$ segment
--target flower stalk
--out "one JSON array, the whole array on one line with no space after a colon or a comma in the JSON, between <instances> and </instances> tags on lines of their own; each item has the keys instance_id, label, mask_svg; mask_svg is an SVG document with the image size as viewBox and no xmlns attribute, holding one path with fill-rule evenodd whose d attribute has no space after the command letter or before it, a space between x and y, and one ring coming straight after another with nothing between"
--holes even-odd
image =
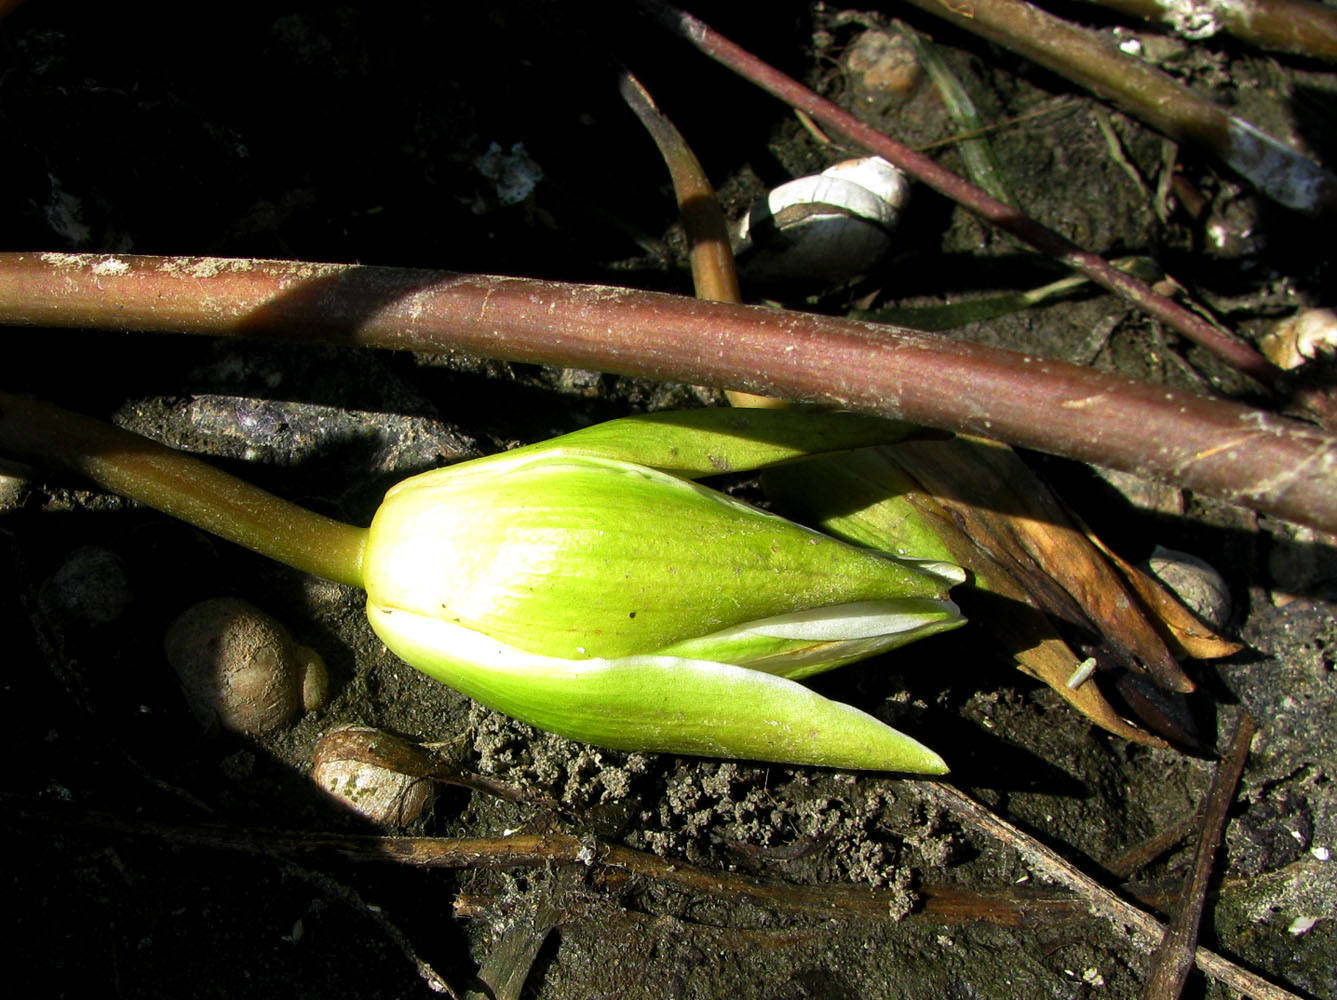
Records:
<instances>
[{"instance_id":1,"label":"flower stalk","mask_svg":"<svg viewBox=\"0 0 1337 1000\"><path fill-rule=\"evenodd\" d=\"M351 586L361 586L366 529L331 519L289 502L191 456L123 429L26 397L0 391L0 453L37 465L56 465L82 475L109 490L137 500L244 547L301 570Z\"/></svg>"}]
</instances>

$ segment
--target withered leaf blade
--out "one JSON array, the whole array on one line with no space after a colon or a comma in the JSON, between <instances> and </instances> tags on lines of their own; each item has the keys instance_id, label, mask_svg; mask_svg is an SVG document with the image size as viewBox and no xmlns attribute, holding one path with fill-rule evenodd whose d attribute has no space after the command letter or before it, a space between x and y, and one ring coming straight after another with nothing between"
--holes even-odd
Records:
<instances>
[{"instance_id":1,"label":"withered leaf blade","mask_svg":"<svg viewBox=\"0 0 1337 1000\"><path fill-rule=\"evenodd\" d=\"M990 632L1024 672L1048 685L1094 723L1116 735L1142 744L1164 747L1166 742L1123 718L1091 681L1069 688L1068 682L1082 661L1063 640L1020 579L961 530L957 517L917 485L897 462L891 449L874 448L771 470L762 477L767 492L781 510L806 519L839 538L899 554L952 561L969 569L974 587L1006 605L988 612Z\"/></svg>"},{"instance_id":2,"label":"withered leaf blade","mask_svg":"<svg viewBox=\"0 0 1337 1000\"><path fill-rule=\"evenodd\" d=\"M1222 637L1188 608L1159 581L1107 548L1089 529L1085 529L1089 540L1105 555L1148 609L1150 622L1157 628L1166 644L1176 656L1198 659L1213 659L1232 655L1243 649L1243 644Z\"/></svg>"},{"instance_id":3,"label":"withered leaf blade","mask_svg":"<svg viewBox=\"0 0 1337 1000\"><path fill-rule=\"evenodd\" d=\"M958 438L950 442L935 442L932 448L910 446L896 448L893 454L913 479L942 504L981 548L1018 578L1047 614L1098 637L1116 663L1136 672L1145 672L1164 690L1188 693L1194 689L1135 592L1040 478L1033 473L1007 445L975 438Z\"/></svg>"}]
</instances>

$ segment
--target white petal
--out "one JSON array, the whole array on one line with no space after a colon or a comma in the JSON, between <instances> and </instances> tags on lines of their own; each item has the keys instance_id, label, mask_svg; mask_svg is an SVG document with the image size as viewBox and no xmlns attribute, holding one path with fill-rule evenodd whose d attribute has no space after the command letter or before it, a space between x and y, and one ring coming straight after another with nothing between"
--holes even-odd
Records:
<instances>
[{"instance_id":1,"label":"white petal","mask_svg":"<svg viewBox=\"0 0 1337 1000\"><path fill-rule=\"evenodd\" d=\"M959 609L953 602L922 599L913 602L916 607L908 610L906 601L859 602L806 610L748 623L713 634L712 638L724 638L736 635L760 635L779 638L821 641L837 641L893 635L921 627L930 618L959 615ZM935 613L930 616L924 613L929 606Z\"/></svg>"}]
</instances>

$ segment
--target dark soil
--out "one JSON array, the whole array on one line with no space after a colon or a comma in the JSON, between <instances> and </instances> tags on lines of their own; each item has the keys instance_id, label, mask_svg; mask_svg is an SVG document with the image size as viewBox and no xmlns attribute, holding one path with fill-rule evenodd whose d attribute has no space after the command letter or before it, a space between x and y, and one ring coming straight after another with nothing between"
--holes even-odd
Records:
<instances>
[{"instance_id":1,"label":"dark soil","mask_svg":"<svg viewBox=\"0 0 1337 1000\"><path fill-rule=\"evenodd\" d=\"M308 578L76 481L6 466L0 485L1 616L9 639L2 718L18 760L3 801L5 933L12 996L409 997L428 993L419 960L461 990L485 961L529 972L523 995L546 998L802 998L1139 997L1150 959L1082 906L1050 906L1020 857L931 806L911 781L818 769L622 754L558 740L479 707L394 660L368 629L358 592ZM367 3L222 6L203 20L180 5L31 2L4 20L0 116L8 249L277 257L493 272L691 292L663 163L615 90L618 63L631 65L693 144L735 218L767 187L841 159L784 109L615 5ZM40 395L199 453L273 491L331 515L366 524L388 484L416 471L637 411L716 403L714 391L480 360L148 336L14 330L3 388ZM1223 745L1245 707L1260 724L1208 901L1202 942L1305 996L1337 997L1337 799L1336 560L1331 540L1175 490L1154 492L1056 460L1028 455L1094 528L1133 561L1158 544L1199 554L1223 572L1235 602L1226 628L1249 648L1226 662L1187 665L1201 687L1191 704L1206 745ZM1028 212L1100 253L1148 255L1247 336L1303 305L1326 305L1328 228L1261 203L1191 151L1179 151L1180 172L1240 238L1213 250L1201 220L1152 210L1164 141L1127 117L1108 115L1128 169L1116 162L1092 101L1013 57L917 16L991 123L1073 94L1059 110L1002 128L992 136L1009 183ZM1193 815L1214 772L1208 757L1134 746L1104 734L992 651L987 619L966 629L821 678L821 690L891 720L944 753L957 785L1114 887L1113 859ZM448 747L459 769L517 790L519 802L451 786L407 832L455 838L562 832L788 886L865 886L885 915L849 916L813 903L784 905L586 865L426 870L319 850L285 854L251 830L378 833L320 798L307 776L314 740L337 722L359 722ZM256 739L200 730L162 653L164 630L193 601L242 596L275 616L328 661L333 700L278 734ZM836 311L940 302L1046 284L1060 272L929 193L917 190L891 261L856 286L748 290L794 307ZM739 42L916 144L954 133L929 84L900 99L868 92L841 57L883 15L846 16L821 3L701 4L697 11ZM1250 399L1246 383L1111 296L1095 293L948 333ZM1333 74L1302 61L1255 54L1233 43L1166 43L1168 69L1331 162ZM544 176L530 196L506 205L476 164L492 145L522 145ZM1192 853L1191 835L1130 874L1153 905L1169 906ZM990 894L971 916L945 914L928 903L947 888ZM1187 996L1227 997L1224 987L1192 977Z\"/></svg>"}]
</instances>

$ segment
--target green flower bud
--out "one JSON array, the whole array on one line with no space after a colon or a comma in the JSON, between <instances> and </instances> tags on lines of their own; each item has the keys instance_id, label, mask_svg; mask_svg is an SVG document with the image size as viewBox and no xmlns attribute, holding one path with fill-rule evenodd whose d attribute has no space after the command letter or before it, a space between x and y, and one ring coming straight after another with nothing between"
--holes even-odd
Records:
<instances>
[{"instance_id":1,"label":"green flower bud","mask_svg":"<svg viewBox=\"0 0 1337 1000\"><path fill-rule=\"evenodd\" d=\"M678 752L867 768L941 773L946 768L935 753L856 709L827 700L793 681L963 623L946 591L964 576L953 564L900 559L848 545L689 481L633 462L556 447L519 451L420 475L393 487L371 525L363 565L370 623L388 647L409 663L490 707L565 736L620 749Z\"/></svg>"}]
</instances>

